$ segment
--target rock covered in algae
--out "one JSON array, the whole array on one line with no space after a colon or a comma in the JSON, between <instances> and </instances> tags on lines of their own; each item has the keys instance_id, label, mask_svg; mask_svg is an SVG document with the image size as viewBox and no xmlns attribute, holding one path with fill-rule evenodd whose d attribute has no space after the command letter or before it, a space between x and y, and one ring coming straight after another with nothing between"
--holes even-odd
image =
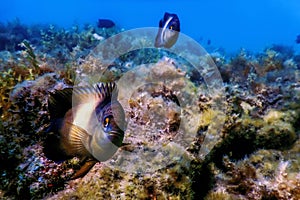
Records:
<instances>
[{"instance_id":1,"label":"rock covered in algae","mask_svg":"<svg viewBox=\"0 0 300 200\"><path fill-rule=\"evenodd\" d=\"M273 50L267 50L265 55L256 60L246 58L245 55L240 55L236 58L243 61L235 62L231 62L229 65L238 67L244 75L241 80L234 77L229 80L228 91L230 95L227 99L230 114L223 130L225 137L222 143L213 150L212 155L214 162L212 169L214 171L216 183L207 195L205 199L299 199L299 161L298 157L299 153L299 84L298 78L299 69L294 61L288 60L284 60L285 56L281 56L281 53ZM281 75L285 74L285 70L289 75L284 78ZM273 81L270 81L271 76Z\"/></svg>"},{"instance_id":2,"label":"rock covered in algae","mask_svg":"<svg viewBox=\"0 0 300 200\"><path fill-rule=\"evenodd\" d=\"M9 118L3 118L1 136L3 140L0 141L4 151L1 157L1 163L2 175L1 180L3 189L7 190L9 195L11 191L17 196L21 196L25 198L29 198L34 195L37 198L43 197L45 192L49 191L50 185L57 184L55 188L62 188L64 184L63 178L60 178L60 175L67 177L68 172L62 170L64 167L46 159L43 155L40 144L41 139L45 137L43 131L46 127L49 121L47 107L47 94L51 91L55 89L66 87L66 84L61 81L55 73L47 73L34 80L28 80L16 85L10 94L9 103L12 105L8 111L10 114L2 115ZM10 178L14 181L7 182ZM52 176L56 173L57 177ZM15 176L15 180L11 178Z\"/></svg>"},{"instance_id":3,"label":"rock covered in algae","mask_svg":"<svg viewBox=\"0 0 300 200\"><path fill-rule=\"evenodd\" d=\"M121 56L110 68L102 79L121 81L124 73L130 83L144 75L146 82L158 76L163 80L173 78L174 82L157 81L153 84L146 84L137 88L131 93L126 110L129 128L126 133L125 146L108 163L99 163L82 179L67 181L79 164L76 158L57 164L43 156L40 143L44 140L42 130L47 126L48 116L46 98L48 91L65 87L67 77L72 77L75 73L70 66L79 66L76 72L79 77L83 77L100 69L105 71L105 65L98 59L86 59L87 51L98 43L93 32L104 37L108 36L88 25L82 32L75 28L69 33L51 26L45 27L43 34L39 36L43 40L42 45L30 40L35 47L32 52L14 53L2 52L0 66L3 71L0 78L1 82L0 161L1 176L0 197L7 198L91 199L97 198L102 199L235 199L299 199L299 126L300 110L299 57L285 47L277 46L267 49L259 55L252 55L244 51L229 60L224 59L223 55L216 54L215 60L224 79L226 90L225 109L226 119L221 131L211 135L210 126L221 113L213 105L214 97L206 91L204 81L180 63L166 61L174 59L174 55L163 52L156 51L156 57L149 61L148 55L153 51L138 51ZM205 143L205 137L213 138L218 136L219 140L215 145ZM199 152L207 146L211 145L206 157L199 158ZM133 73L129 73L135 66L155 60L153 65L145 64ZM147 40L137 38L135 42L147 43ZM163 55L168 58L156 63ZM51 69L52 73L47 73L41 69ZM183 99L190 99L189 103L185 104ZM133 165L137 160L139 165Z\"/></svg>"},{"instance_id":4,"label":"rock covered in algae","mask_svg":"<svg viewBox=\"0 0 300 200\"><path fill-rule=\"evenodd\" d=\"M179 99L185 96L194 95L190 98L196 99L196 90L192 83L185 78L185 74L179 70L173 65L163 60L154 65L142 65L139 70L133 74L127 73L126 81L133 83L135 80L140 78L139 73L147 74L146 79L153 80L150 76L159 76L163 80L172 77L176 77L177 81L167 85L160 81L143 85L133 90L123 91L119 97L122 101L123 95L131 94L128 105L124 107L128 121L128 126L124 140L125 146L119 150L112 159L103 164L100 164L95 168L81 180L74 180L74 188L60 193L52 197L53 199L58 198L98 198L127 199L142 199L155 198L159 199L172 198L178 199L179 198L190 199L194 193L191 189L192 180L190 176L190 162L195 158L186 150L194 136L185 134L185 130L189 128L188 124L198 122L198 120L190 122L180 129L181 108L185 111L186 119L192 119L187 115L191 115L198 110L197 101L190 103L195 103L195 110L187 110L191 107L180 107ZM164 66L164 70L160 69Z\"/></svg>"},{"instance_id":5,"label":"rock covered in algae","mask_svg":"<svg viewBox=\"0 0 300 200\"><path fill-rule=\"evenodd\" d=\"M273 150L269 151L265 150L259 150L251 155L249 158L242 160L236 163L234 163L225 158L224 163L226 167L226 172L219 172L217 178L215 188L207 195L206 199L223 199L221 198L230 199L299 199L300 195L300 184L299 161L297 161L297 167L291 165L291 161L284 160L284 157L280 151ZM295 160L293 161L295 165Z\"/></svg>"},{"instance_id":6,"label":"rock covered in algae","mask_svg":"<svg viewBox=\"0 0 300 200\"><path fill-rule=\"evenodd\" d=\"M260 162L274 169L262 171L258 163L254 164L249 161L256 157L256 149L278 149L277 152L286 151L294 144L298 137L298 129L296 125L299 118L299 106L292 110L285 106L273 105L271 101L267 101L266 95L274 93L262 93L262 98L246 93L240 88L234 88L227 91L232 95L227 98L227 111L228 115L223 130L223 140L216 145L203 161L196 157L207 129L205 129L212 121L214 113L210 106L211 97L201 93L197 93L193 84L181 82L179 78L176 87L171 84L164 86L158 82L154 85L146 85L137 89L130 98L129 104L126 110L130 120L125 141L127 145L107 164L110 168L102 167L88 175L81 181L75 182L76 193L70 190L60 193L52 198L82 198L88 196L93 197L94 195L100 198L133 199L143 199L152 198L161 199L168 198L193 199L202 198L207 194L206 199L264 198L272 197L289 198L293 196L297 197L298 185L297 181L278 176L282 181L266 191L267 184L274 184L279 179L269 180L267 176L273 176L284 173L290 161L285 161L282 155L278 161L278 153L272 150L263 150L272 158L269 163ZM184 124L179 131L172 133L170 121L181 125L177 114L183 110L185 114L197 113L201 120L192 121L199 134L186 138L190 143L190 147L183 141L176 140L186 129L191 123ZM163 61L152 66L142 66L140 70L151 78L151 70L170 76L176 74L178 78L186 75L168 63ZM191 107L183 108L178 106L178 100L185 92L197 96L197 107ZM161 152L153 153L159 149L155 147L165 143L169 143ZM128 74L131 83L138 78L135 74ZM265 181L263 187L257 180L257 176ZM157 168L151 173L144 169L152 169L157 163ZM284 191L280 194L276 192L279 187ZM289 189L285 190L285 182L289 183ZM157 70L162 67L162 62L165 67L161 72ZM178 86L183 93L176 93ZM157 135L155 127L161 127ZM130 152L123 157L122 151ZM165 155L171 155L171 159L166 159ZM282 96L281 92L273 95ZM100 176L96 181L93 176ZM127 170L136 173L126 173ZM168 108L162 112L162 108ZM149 163L150 158L154 161ZM244 157L250 155L249 159ZM139 165L133 164L136 161ZM118 170L114 169L118 165ZM155 112L155 116L151 115Z\"/></svg>"}]
</instances>

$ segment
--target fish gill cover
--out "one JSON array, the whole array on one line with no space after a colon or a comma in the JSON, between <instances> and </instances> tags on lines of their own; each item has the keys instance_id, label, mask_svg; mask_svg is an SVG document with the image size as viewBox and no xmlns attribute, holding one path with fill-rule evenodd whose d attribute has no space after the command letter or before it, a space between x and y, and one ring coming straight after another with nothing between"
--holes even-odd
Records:
<instances>
[{"instance_id":1,"label":"fish gill cover","mask_svg":"<svg viewBox=\"0 0 300 200\"><path fill-rule=\"evenodd\" d=\"M288 45L273 45L265 48L262 52L252 53L243 49L232 57L216 47L210 55L195 39L181 32L174 45L167 48L155 48L155 39L160 27L122 30L117 26L104 27L97 25L98 19L103 19L97 16L92 24L85 24L82 29L78 24L69 29L53 25L25 25L17 20L1 25L2 46L0 67L2 72L0 78L0 117L0 168L1 172L0 197L6 199L171 199L299 199L300 192L299 187L299 119L300 115L299 96L299 55ZM63 93L71 88L88 88L92 85L107 84L116 82L118 93L113 93L112 98L117 100L125 111L125 119L115 122L125 133L122 146L107 150L110 158L104 162L99 162L99 156L93 152L89 152L94 158L85 158L78 156L57 162L50 159L43 153L43 146L47 140L49 126L52 122L49 101L52 94ZM82 119L95 121L88 127L79 127L88 135L96 135L98 129L102 131L108 122L93 112ZM82 141L86 150L91 151L106 144L115 145L107 139L100 138L99 143L92 148ZM181 12L177 13L183 28L188 24ZM155 20L149 15L156 27L164 13L164 9ZM118 109L111 109L112 116L117 116ZM77 96L74 92L72 102L75 107ZM69 180L79 171L81 176L77 176L75 180ZM56 108L66 106L56 104ZM114 16L119 8L115 7ZM168 3L168 8L175 6Z\"/></svg>"}]
</instances>

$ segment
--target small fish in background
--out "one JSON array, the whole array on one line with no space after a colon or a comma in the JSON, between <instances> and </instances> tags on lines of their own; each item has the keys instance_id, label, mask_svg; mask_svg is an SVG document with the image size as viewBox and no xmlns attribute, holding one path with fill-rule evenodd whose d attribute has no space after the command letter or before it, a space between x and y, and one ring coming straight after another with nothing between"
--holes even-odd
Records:
<instances>
[{"instance_id":1,"label":"small fish in background","mask_svg":"<svg viewBox=\"0 0 300 200\"><path fill-rule=\"evenodd\" d=\"M211 45L211 40L209 38L207 41L207 45Z\"/></svg>"},{"instance_id":2,"label":"small fish in background","mask_svg":"<svg viewBox=\"0 0 300 200\"><path fill-rule=\"evenodd\" d=\"M159 28L155 41L155 47L157 48L161 47L170 48L175 44L178 38L180 30L180 22L178 16L175 14L167 13L167 11L164 15L163 20L162 18L159 22Z\"/></svg>"},{"instance_id":3,"label":"small fish in background","mask_svg":"<svg viewBox=\"0 0 300 200\"><path fill-rule=\"evenodd\" d=\"M112 20L108 19L98 19L98 22L97 27L100 28L111 28L115 26L115 24Z\"/></svg>"},{"instance_id":4,"label":"small fish in background","mask_svg":"<svg viewBox=\"0 0 300 200\"><path fill-rule=\"evenodd\" d=\"M300 35L298 35L295 41L297 44L300 44Z\"/></svg>"},{"instance_id":5,"label":"small fish in background","mask_svg":"<svg viewBox=\"0 0 300 200\"><path fill-rule=\"evenodd\" d=\"M124 136L125 122L125 116L124 111L121 105L115 98L117 94L117 88L115 83L97 83L92 86L67 88L55 92L51 94L48 102L48 106L51 122L48 132L48 136L44 143L44 152L47 157L55 162L59 162L77 156L80 160L82 167L70 179L74 179L82 177L99 161L105 161L111 158L122 144Z\"/></svg>"}]
</instances>

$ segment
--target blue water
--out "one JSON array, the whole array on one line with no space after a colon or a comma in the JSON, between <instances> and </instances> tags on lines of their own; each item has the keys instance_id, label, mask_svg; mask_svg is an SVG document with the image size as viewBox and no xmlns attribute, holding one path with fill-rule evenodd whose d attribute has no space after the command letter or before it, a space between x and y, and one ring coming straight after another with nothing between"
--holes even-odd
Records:
<instances>
[{"instance_id":1,"label":"blue water","mask_svg":"<svg viewBox=\"0 0 300 200\"><path fill-rule=\"evenodd\" d=\"M297 51L300 47L295 42L296 37L300 32L300 0L253 0L249 1L237 0L213 0L209 1L197 0L126 0L110 0L106 1L94 0L54 0L50 1L20 0L1 1L0 12L0 22L12 21L16 18L20 19L22 23L28 24L37 23L50 23L65 27L69 27L75 24L93 23L96 24L98 18L108 18L113 20L118 26L126 29L130 29L142 27L156 27L160 18L162 17L165 11L177 14L180 19L182 32L193 38L201 43L206 44L207 40L211 40L212 45L218 47L223 47L227 51L234 51L238 50L242 47L252 51L260 51L269 45L274 44L283 44L293 46Z\"/></svg>"}]
</instances>

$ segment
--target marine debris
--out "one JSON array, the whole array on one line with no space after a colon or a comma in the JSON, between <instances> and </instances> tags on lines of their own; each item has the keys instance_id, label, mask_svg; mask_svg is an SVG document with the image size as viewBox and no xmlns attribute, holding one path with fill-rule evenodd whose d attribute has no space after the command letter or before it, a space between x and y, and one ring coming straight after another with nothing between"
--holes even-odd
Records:
<instances>
[{"instance_id":1,"label":"marine debris","mask_svg":"<svg viewBox=\"0 0 300 200\"><path fill-rule=\"evenodd\" d=\"M185 62L176 60L176 55L166 51L148 50L137 50L119 57L106 70L104 62L86 55L102 41L93 34L106 38L116 34L119 30L100 29L91 25L85 25L82 29L76 25L69 30L53 26L25 26L18 21L0 25L0 73L0 198L9 199L175 199L300 199L300 142L299 137L300 129L300 61L299 56L291 48L281 45L273 45L256 55L243 49L235 56L228 59L221 52L212 56L223 78L225 90L225 117L218 141L205 157L200 157L199 152L207 145L206 140L213 136L209 127L220 113L213 105L214 95L208 92L204 80ZM129 106L124 108L128 125L122 146L111 159L104 163L97 163L84 178L70 181L70 177L80 168L80 161L77 157L57 163L44 156L42 144L46 141L50 120L48 100L50 93L72 87L78 78L85 80L87 74L95 72L103 72L102 80L120 82L123 73L132 84L143 73L148 75L150 79L156 76L168 78L173 77L177 81L169 84L163 81L151 84L141 85L130 97ZM15 29L23 30L17 45L7 38L9 33L14 33ZM153 42L153 38L135 38L134 42L146 44ZM195 100L184 106L180 100L190 98ZM191 129L196 130L196 135L186 135ZM139 68L139 73L131 73L135 67ZM120 44L127 44L123 41L119 40Z\"/></svg>"}]
</instances>

